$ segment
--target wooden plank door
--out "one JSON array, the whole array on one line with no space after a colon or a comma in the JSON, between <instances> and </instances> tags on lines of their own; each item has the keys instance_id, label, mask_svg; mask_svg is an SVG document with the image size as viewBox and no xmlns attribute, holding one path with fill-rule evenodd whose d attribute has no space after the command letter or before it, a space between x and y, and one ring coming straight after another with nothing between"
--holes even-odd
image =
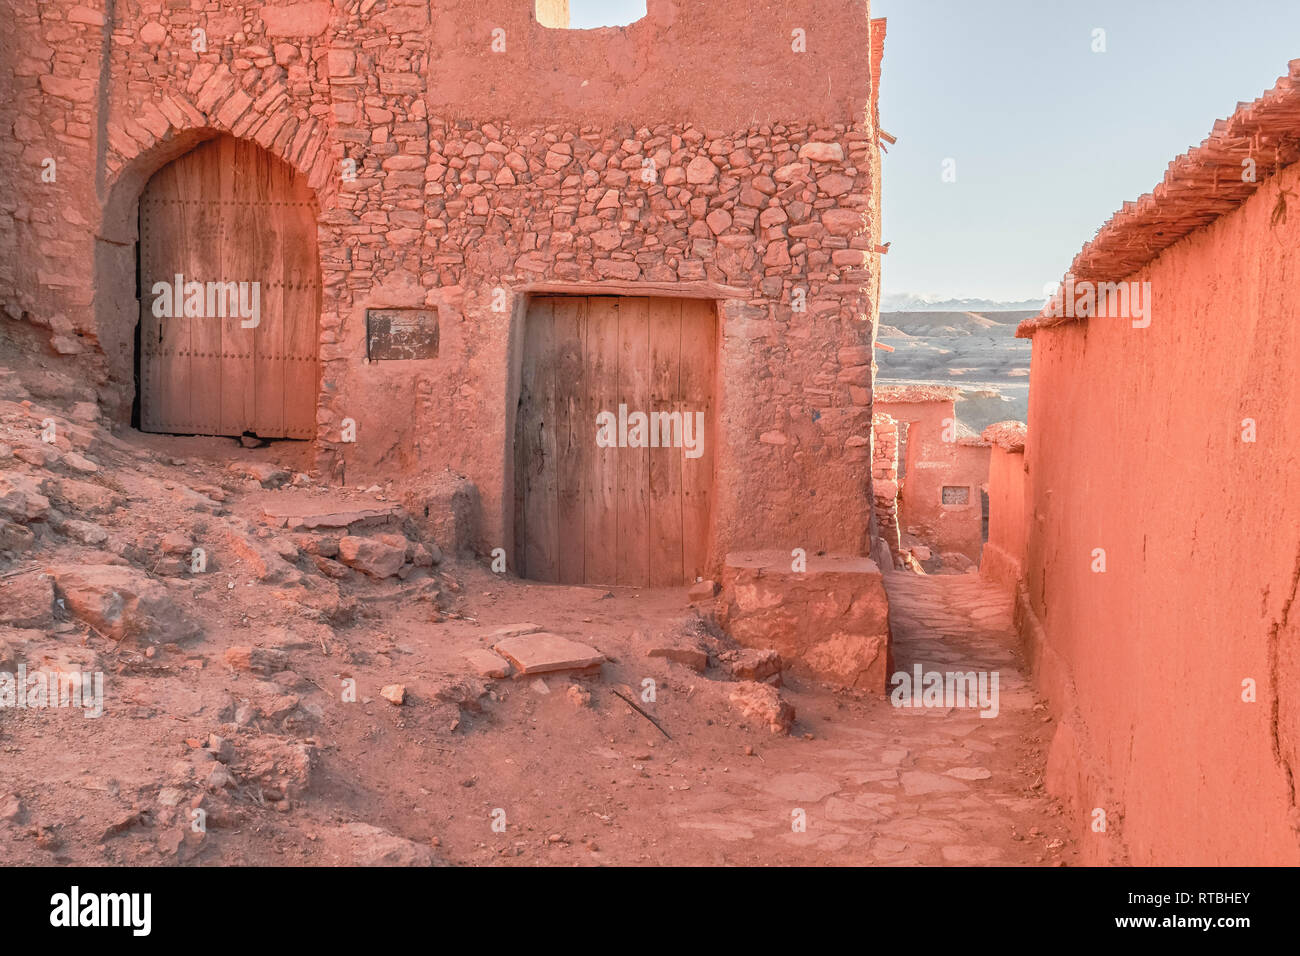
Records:
<instances>
[{"instance_id":1,"label":"wooden plank door","mask_svg":"<svg viewBox=\"0 0 1300 956\"><path fill-rule=\"evenodd\" d=\"M621 300L610 297L593 297L588 300L584 363L583 399L587 411L583 449L591 464L583 468L585 509L583 539L570 538L556 547L582 547L585 554L585 583L616 583L618 542L618 448L598 447L595 440L597 416L600 412L618 407L618 326Z\"/></svg>"},{"instance_id":2,"label":"wooden plank door","mask_svg":"<svg viewBox=\"0 0 1300 956\"><path fill-rule=\"evenodd\" d=\"M628 447L615 448L617 463L617 514L618 518L615 580L611 583L646 587L650 584L649 489L649 447ZM651 367L649 336L649 314L651 300L644 298L625 298L619 303L618 326L618 402L608 410L619 417L621 407L625 405L628 412L649 412ZM666 454L671 455L674 449L666 449Z\"/></svg>"},{"instance_id":3,"label":"wooden plank door","mask_svg":"<svg viewBox=\"0 0 1300 956\"><path fill-rule=\"evenodd\" d=\"M682 300L681 365L678 403L682 410L684 424L687 415L704 422L704 434L694 436L698 441L699 457L684 455L682 459L682 496L684 573L688 583L707 577L707 540L713 483L714 443L713 401L715 381L714 357L717 347L714 303L706 300Z\"/></svg>"},{"instance_id":4,"label":"wooden plank door","mask_svg":"<svg viewBox=\"0 0 1300 956\"><path fill-rule=\"evenodd\" d=\"M266 438L313 438L318 380L318 325L321 297L314 198L302 175L255 144L225 136L207 142L158 171L146 186L140 201L141 333L140 356L141 429L152 432L229 435L251 432ZM185 299L173 303L173 315L155 315L155 282L175 286L178 274L183 284L200 283L196 314L185 311ZM257 325L247 325L239 312L240 296L250 306L256 293ZM222 284L235 295L223 303L207 284Z\"/></svg>"},{"instance_id":5,"label":"wooden plank door","mask_svg":"<svg viewBox=\"0 0 1300 956\"><path fill-rule=\"evenodd\" d=\"M713 464L713 404L716 321L712 302L630 297L535 297L527 314L515 443L517 568L524 578L575 584L678 586L706 573ZM598 414L608 411L618 420L621 405L626 419L639 412L647 416L637 439L631 426L621 447L602 447L596 442ZM649 413L678 416L651 440L650 429L659 424ZM696 455L683 440L688 435L698 440ZM704 422L704 434L698 434L697 418Z\"/></svg>"},{"instance_id":6,"label":"wooden plank door","mask_svg":"<svg viewBox=\"0 0 1300 956\"><path fill-rule=\"evenodd\" d=\"M527 531L522 541L523 551L520 561L540 580L558 581L558 511L559 507L555 399L554 315L552 300L538 301L530 312L521 378L521 397L517 423L517 440L523 468L519 484Z\"/></svg>"},{"instance_id":7,"label":"wooden plank door","mask_svg":"<svg viewBox=\"0 0 1300 956\"><path fill-rule=\"evenodd\" d=\"M554 405L556 432L557 503L556 528L558 582L581 585L586 579L586 552L584 547L560 547L559 542L585 542L586 502L584 480L585 459L589 455L590 437L588 403L584 388L587 299L574 297L550 299L553 319L552 334L556 358Z\"/></svg>"},{"instance_id":8,"label":"wooden plank door","mask_svg":"<svg viewBox=\"0 0 1300 956\"><path fill-rule=\"evenodd\" d=\"M650 503L649 552L650 586L672 586L693 580L685 577L682 498L684 458L660 453L663 449L652 449L649 458L648 484ZM682 304L680 300L660 300L650 313L649 336L652 360L649 388L649 407L651 411L681 413L681 338Z\"/></svg>"}]
</instances>

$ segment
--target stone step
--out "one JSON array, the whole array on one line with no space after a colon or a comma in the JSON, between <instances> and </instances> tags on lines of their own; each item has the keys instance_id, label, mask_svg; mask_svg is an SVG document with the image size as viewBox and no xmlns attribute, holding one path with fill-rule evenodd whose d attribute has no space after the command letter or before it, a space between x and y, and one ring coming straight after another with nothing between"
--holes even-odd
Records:
<instances>
[{"instance_id":1,"label":"stone step","mask_svg":"<svg viewBox=\"0 0 1300 956\"><path fill-rule=\"evenodd\" d=\"M398 505L360 509L315 509L301 505L285 505L281 506L269 506L263 509L263 517L272 525L294 531L335 530L401 524L404 510Z\"/></svg>"},{"instance_id":2,"label":"stone step","mask_svg":"<svg viewBox=\"0 0 1300 956\"><path fill-rule=\"evenodd\" d=\"M598 669L605 659L602 653L591 647L549 632L535 632L507 638L495 644L493 649L512 663L521 675L534 675L562 671L585 671Z\"/></svg>"}]
</instances>

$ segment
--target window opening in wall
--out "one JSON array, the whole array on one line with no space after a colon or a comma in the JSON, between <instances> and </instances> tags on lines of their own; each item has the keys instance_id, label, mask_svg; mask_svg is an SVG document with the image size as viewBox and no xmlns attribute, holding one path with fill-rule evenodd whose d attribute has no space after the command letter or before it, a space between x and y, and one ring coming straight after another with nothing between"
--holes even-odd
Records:
<instances>
[{"instance_id":1,"label":"window opening in wall","mask_svg":"<svg viewBox=\"0 0 1300 956\"><path fill-rule=\"evenodd\" d=\"M544 27L576 30L626 26L647 16L646 0L535 0L535 11L537 22Z\"/></svg>"},{"instance_id":2,"label":"window opening in wall","mask_svg":"<svg viewBox=\"0 0 1300 956\"><path fill-rule=\"evenodd\" d=\"M970 488L967 486L942 486L942 503L945 505L965 505L969 504L970 496Z\"/></svg>"}]
</instances>

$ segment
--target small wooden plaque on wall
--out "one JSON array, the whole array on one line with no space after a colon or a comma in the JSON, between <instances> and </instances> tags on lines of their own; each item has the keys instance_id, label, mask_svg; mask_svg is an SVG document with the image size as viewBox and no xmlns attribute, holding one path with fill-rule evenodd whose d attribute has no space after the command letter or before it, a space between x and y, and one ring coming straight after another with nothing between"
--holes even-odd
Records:
<instances>
[{"instance_id":1,"label":"small wooden plaque on wall","mask_svg":"<svg viewBox=\"0 0 1300 956\"><path fill-rule=\"evenodd\" d=\"M367 342L367 358L371 361L404 360L437 358L439 339L438 315L436 309L373 309L366 312Z\"/></svg>"}]
</instances>

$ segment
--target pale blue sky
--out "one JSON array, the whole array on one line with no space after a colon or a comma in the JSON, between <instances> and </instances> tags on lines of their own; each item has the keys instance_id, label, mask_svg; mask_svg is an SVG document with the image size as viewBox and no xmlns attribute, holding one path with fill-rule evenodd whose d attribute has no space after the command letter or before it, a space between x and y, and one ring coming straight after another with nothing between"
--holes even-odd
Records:
<instances>
[{"instance_id":1,"label":"pale blue sky","mask_svg":"<svg viewBox=\"0 0 1300 956\"><path fill-rule=\"evenodd\" d=\"M882 273L886 292L1002 299L1042 298L1043 284L1059 279L1077 250L1125 200L1133 200L1159 182L1169 161L1207 136L1214 122L1272 86L1291 58L1300 57L1300 0L872 0L872 16L889 18L881 90L881 125L899 139L884 158L884 239L893 243ZM644 13L644 0L571 0L574 27L626 22ZM944 183L940 176L945 158L956 159L956 182ZM1092 53L1093 29L1105 29L1106 53Z\"/></svg>"},{"instance_id":2,"label":"pale blue sky","mask_svg":"<svg viewBox=\"0 0 1300 956\"><path fill-rule=\"evenodd\" d=\"M570 28L591 28L610 25L623 25L644 16L646 12L646 0L570 0Z\"/></svg>"}]
</instances>

